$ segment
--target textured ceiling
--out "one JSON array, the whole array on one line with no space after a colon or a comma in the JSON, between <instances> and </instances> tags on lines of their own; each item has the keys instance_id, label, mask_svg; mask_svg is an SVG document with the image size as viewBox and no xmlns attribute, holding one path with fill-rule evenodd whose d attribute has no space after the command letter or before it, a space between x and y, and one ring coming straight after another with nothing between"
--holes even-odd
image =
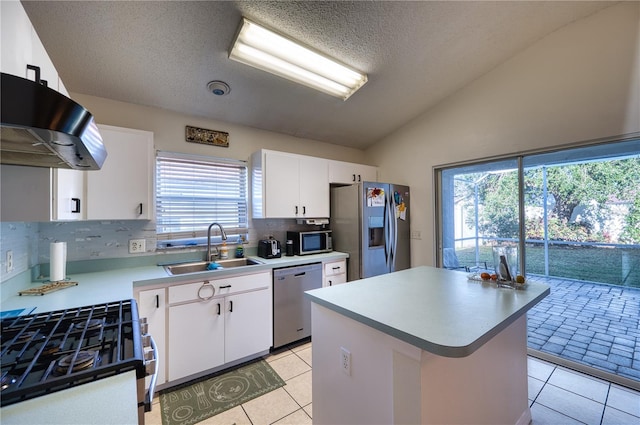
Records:
<instances>
[{"instance_id":1,"label":"textured ceiling","mask_svg":"<svg viewBox=\"0 0 640 425\"><path fill-rule=\"evenodd\" d=\"M49 1L23 1L23 5L69 91L170 110L362 149L375 143L440 101L552 32L614 3L572 1L424 2L262 1L191 2L183 1L144 2L87 1L77 2ZM369 82L345 102L228 59L228 51L242 16L276 29L368 74ZM231 86L231 93L221 98L208 92L206 86L210 80L223 80Z\"/></svg>"}]
</instances>

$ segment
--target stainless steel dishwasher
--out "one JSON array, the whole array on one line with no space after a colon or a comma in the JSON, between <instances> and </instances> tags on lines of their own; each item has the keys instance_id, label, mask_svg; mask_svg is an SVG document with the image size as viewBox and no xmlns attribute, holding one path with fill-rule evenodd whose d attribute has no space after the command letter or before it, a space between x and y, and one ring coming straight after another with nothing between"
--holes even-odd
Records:
<instances>
[{"instance_id":1,"label":"stainless steel dishwasher","mask_svg":"<svg viewBox=\"0 0 640 425\"><path fill-rule=\"evenodd\" d=\"M322 287L322 263L315 263L307 265L276 269L273 272L274 283L273 288L273 347L276 348L311 336L311 305L309 300L304 297L305 291Z\"/></svg>"}]
</instances>

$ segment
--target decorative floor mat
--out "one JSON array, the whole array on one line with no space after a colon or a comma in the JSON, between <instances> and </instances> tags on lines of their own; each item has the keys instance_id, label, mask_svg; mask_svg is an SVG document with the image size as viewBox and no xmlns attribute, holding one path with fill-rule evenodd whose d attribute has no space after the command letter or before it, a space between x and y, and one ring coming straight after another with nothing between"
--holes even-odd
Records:
<instances>
[{"instance_id":1,"label":"decorative floor mat","mask_svg":"<svg viewBox=\"0 0 640 425\"><path fill-rule=\"evenodd\" d=\"M205 377L192 383L186 384L176 389L169 389L160 393L160 404L162 421L162 425L189 425L199 422L285 385L284 381L263 359L214 377Z\"/></svg>"}]
</instances>

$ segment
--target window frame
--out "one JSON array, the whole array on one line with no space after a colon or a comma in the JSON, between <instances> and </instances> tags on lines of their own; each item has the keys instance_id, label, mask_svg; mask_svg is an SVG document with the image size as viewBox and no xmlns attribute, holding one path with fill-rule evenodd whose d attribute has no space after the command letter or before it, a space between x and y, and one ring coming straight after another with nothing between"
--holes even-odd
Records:
<instances>
[{"instance_id":1,"label":"window frame","mask_svg":"<svg viewBox=\"0 0 640 425\"><path fill-rule=\"evenodd\" d=\"M248 161L164 151L157 151L155 162L156 179L155 180L157 250L201 246L207 246L207 229L212 222L220 222L224 228L229 242L234 243L240 239L246 240L248 236L249 219L248 208ZM179 213L168 214L167 209L181 210L192 209L192 214L183 214L185 219L184 223L176 223L181 219ZM218 226L212 228L212 242L219 245L222 241ZM205 182L216 186L212 188L203 190ZM229 196L235 189L239 190L238 197ZM195 218L195 211L207 217ZM193 180L189 180L187 173L192 173ZM236 174L237 180L227 180ZM176 194L183 189L184 195ZM212 174L207 174L207 169L211 169ZM217 213L221 206L223 213ZM170 172L176 174L171 177Z\"/></svg>"}]
</instances>

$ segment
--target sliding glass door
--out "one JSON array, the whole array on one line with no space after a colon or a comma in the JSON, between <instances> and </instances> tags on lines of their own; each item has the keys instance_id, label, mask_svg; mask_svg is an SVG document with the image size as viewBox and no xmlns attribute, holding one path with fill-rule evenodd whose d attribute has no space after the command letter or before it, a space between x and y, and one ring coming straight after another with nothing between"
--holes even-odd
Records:
<instances>
[{"instance_id":1,"label":"sliding glass door","mask_svg":"<svg viewBox=\"0 0 640 425\"><path fill-rule=\"evenodd\" d=\"M493 270L493 261L492 246L502 245L517 247L520 230L518 190L518 159L508 159L445 169L441 171L441 240L442 266L452 269L482 269Z\"/></svg>"},{"instance_id":2,"label":"sliding glass door","mask_svg":"<svg viewBox=\"0 0 640 425\"><path fill-rule=\"evenodd\" d=\"M493 248L497 246L513 246L519 254L516 261L519 271L538 275L562 277L621 285L640 287L640 138L589 146L443 168L436 170L438 197L438 265L446 268L467 270L494 269Z\"/></svg>"}]
</instances>

